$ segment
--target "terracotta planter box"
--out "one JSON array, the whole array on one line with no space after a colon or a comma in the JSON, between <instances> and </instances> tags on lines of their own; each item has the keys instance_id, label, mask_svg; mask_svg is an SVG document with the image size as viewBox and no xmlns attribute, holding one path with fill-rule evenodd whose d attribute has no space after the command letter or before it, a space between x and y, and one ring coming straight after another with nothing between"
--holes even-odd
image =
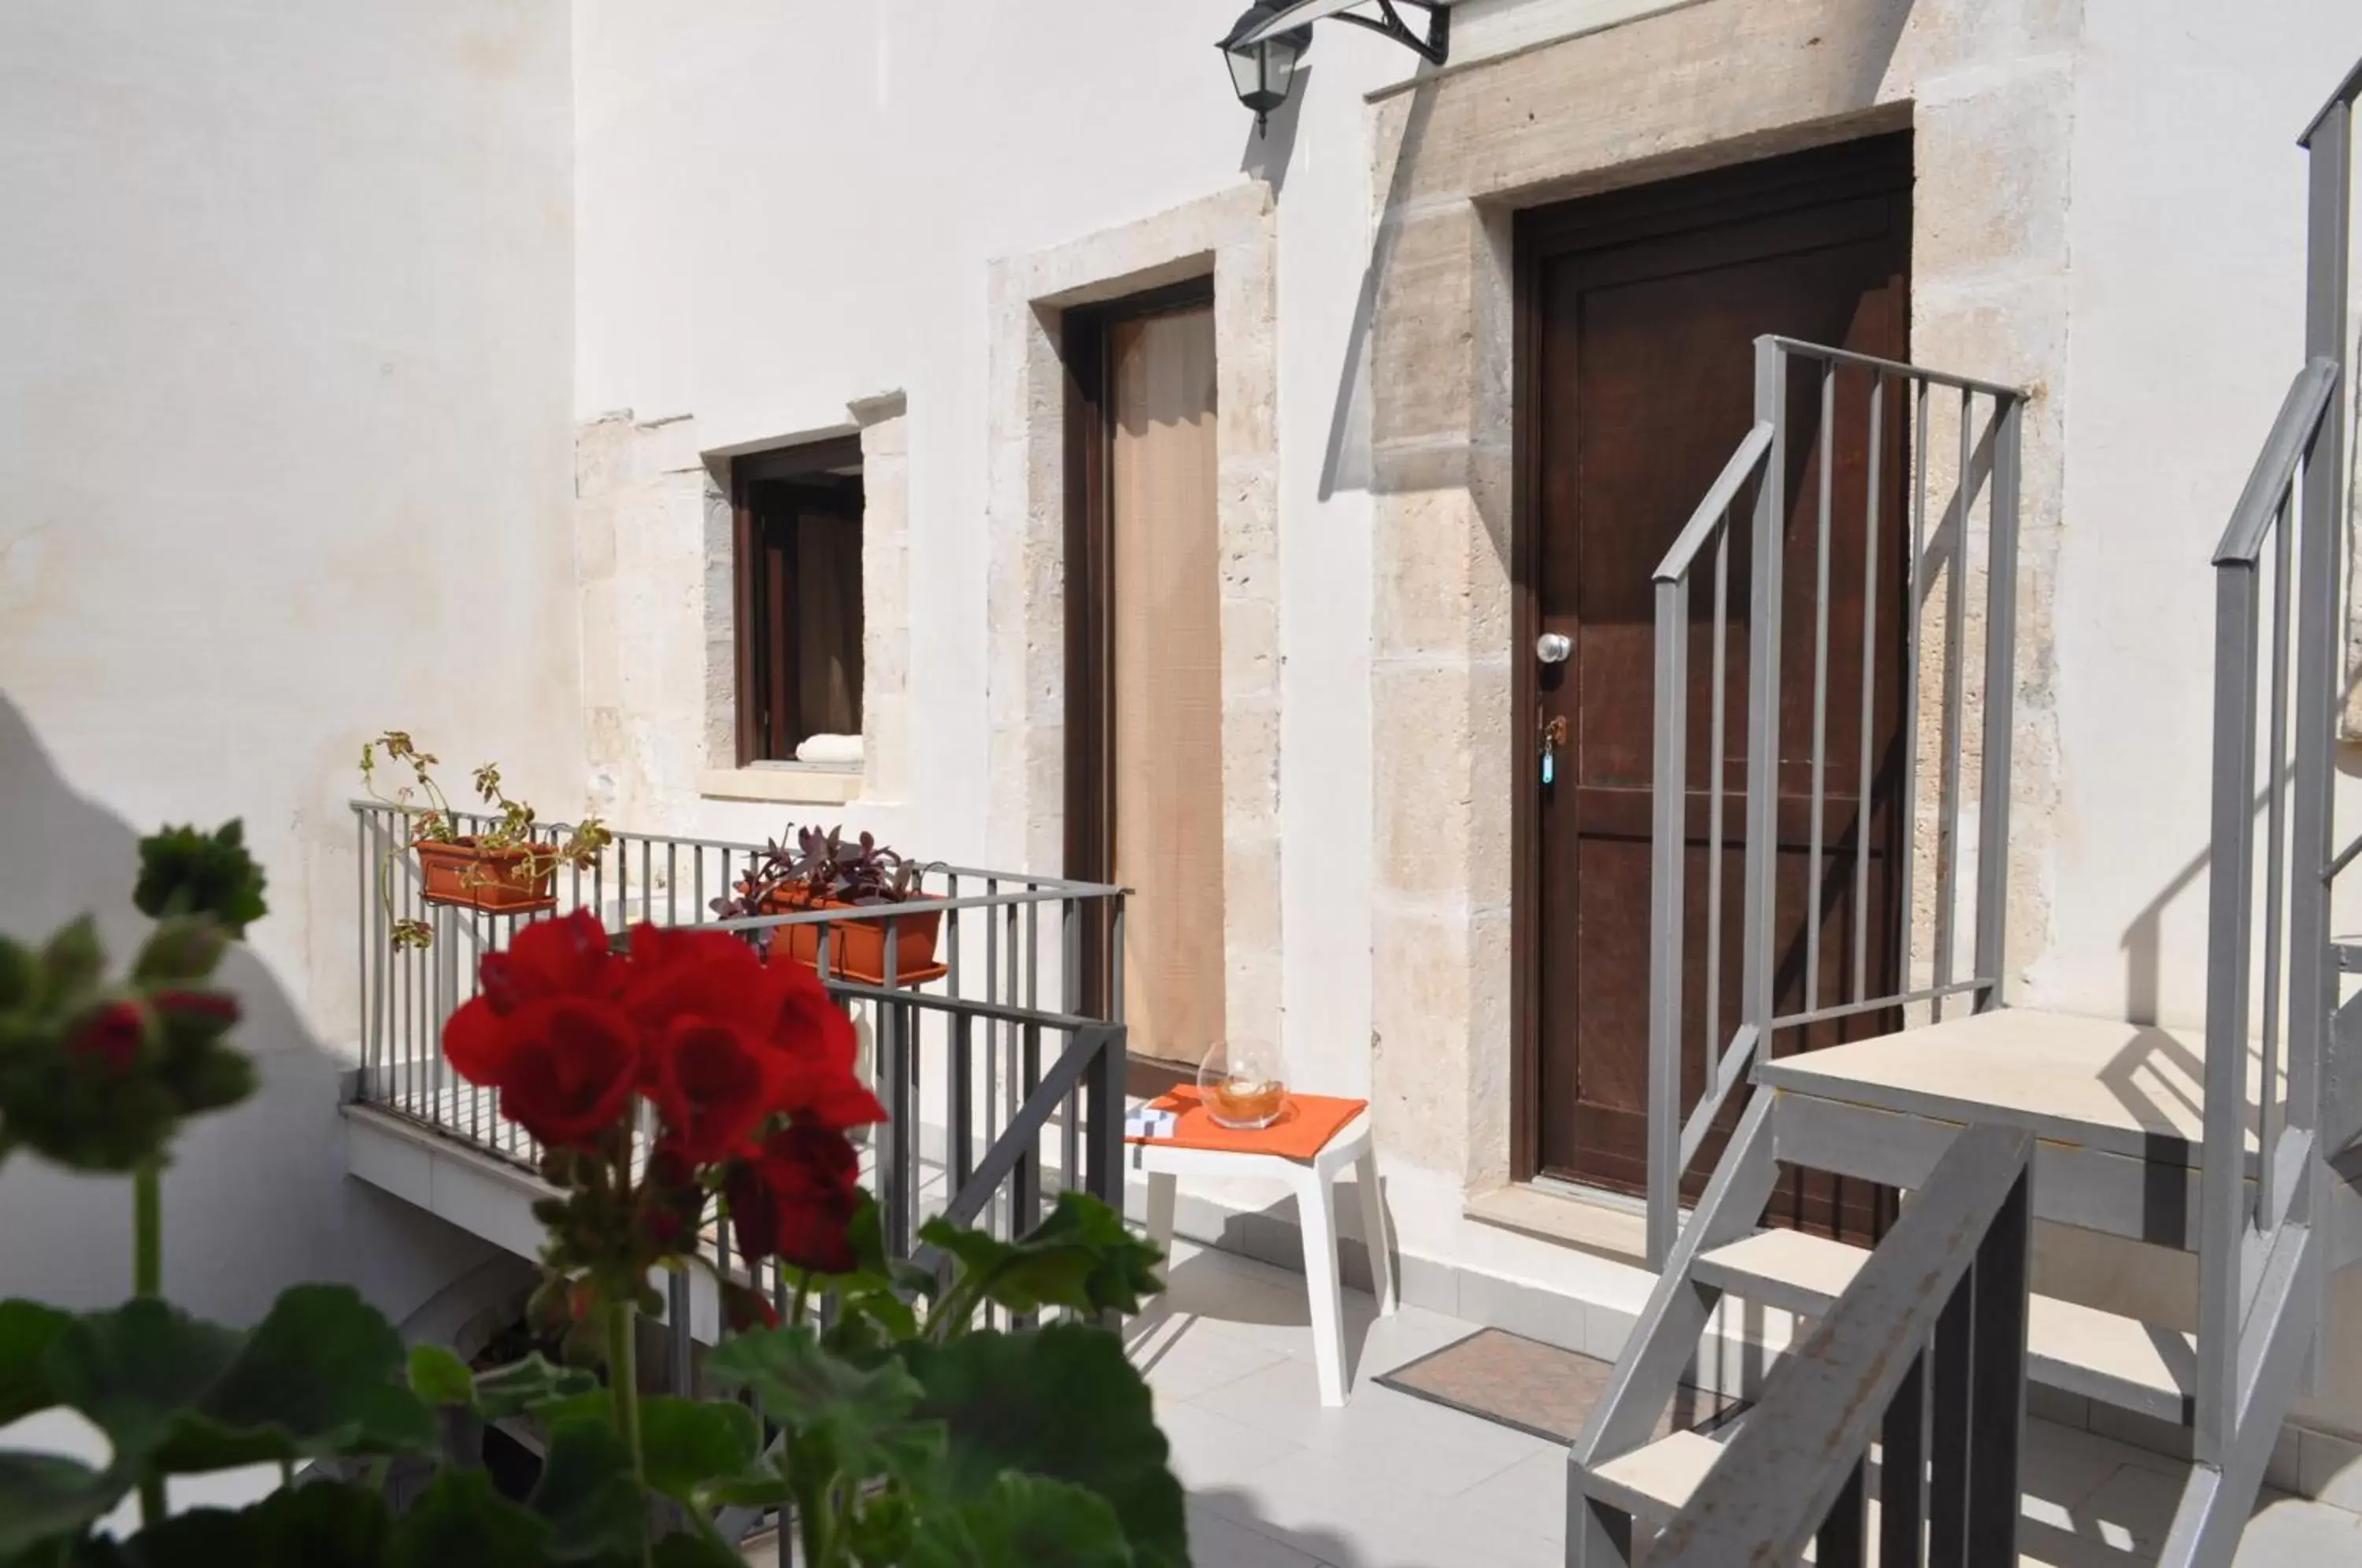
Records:
<instances>
[{"instance_id":1,"label":"terracotta planter box","mask_svg":"<svg viewBox=\"0 0 2362 1568\"><path fill-rule=\"evenodd\" d=\"M880 986L886 983L885 965L887 925L881 911L897 911L894 931L896 956L895 984L917 984L939 977L947 970L934 959L943 912L933 899L913 899L898 905L857 906L829 900L816 906L800 889L770 892L764 904L767 913L790 913L819 907L862 911L870 917L828 925L829 977ZM821 924L782 925L772 930L769 952L818 970Z\"/></svg>"},{"instance_id":2,"label":"terracotta planter box","mask_svg":"<svg viewBox=\"0 0 2362 1568\"><path fill-rule=\"evenodd\" d=\"M420 842L414 845L425 879L424 897L426 902L469 908L496 914L536 912L555 908L554 868L535 874L526 866L531 852L522 847L480 849L470 837L446 842Z\"/></svg>"}]
</instances>

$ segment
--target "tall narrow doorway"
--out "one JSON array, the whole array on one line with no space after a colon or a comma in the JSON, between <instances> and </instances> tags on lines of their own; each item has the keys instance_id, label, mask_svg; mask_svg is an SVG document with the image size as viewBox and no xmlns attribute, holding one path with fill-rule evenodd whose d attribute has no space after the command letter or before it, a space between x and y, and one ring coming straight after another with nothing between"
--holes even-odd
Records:
<instances>
[{"instance_id":1,"label":"tall narrow doorway","mask_svg":"<svg viewBox=\"0 0 2362 1568\"><path fill-rule=\"evenodd\" d=\"M1754 419L1754 338L1764 333L1907 359L1911 151L1907 134L1861 140L1523 213L1518 225L1519 724L1533 760L1518 768L1519 1172L1625 1192L1645 1189L1651 780L1653 570ZM1863 659L1878 661L1873 739L1899 734L1904 550L1899 488L1881 513L1879 626L1862 636L1868 443L1860 419L1842 416L1833 458L1838 500L1829 576L1832 690L1853 690ZM1872 800L1827 799L1825 883L1844 885L1844 918L1868 922L1871 968L1893 964L1896 878L1887 874L1898 825L1882 765ZM1808 755L1808 726L1783 722L1778 876L1785 891L1774 923L1775 1007L1793 1011L1800 997L1809 796L1793 790L1785 759ZM1726 899L1727 930L1712 938L1702 930L1709 860L1721 856L1727 887L1741 871L1740 812L1728 808L1723 844L1708 845L1704 807L1693 813L1686 904L1697 927L1685 949L1694 961L1710 941L1721 940L1720 1017L1735 1019L1740 900ZM1786 593L1813 591L1819 481L1816 439L1789 446ZM1746 785L1744 724L1729 730L1726 756L1705 756L1699 728L1689 742L1692 791L1720 767L1735 801ZM1744 550L1737 552L1726 671L1734 712L1745 690ZM1845 1210L1847 1229L1870 1222L1872 1195L1824 1187L1787 1195L1823 1220ZM1811 613L1785 615L1787 672L1812 670ZM1876 1020L1815 1027L1810 1038L1774 1038L1777 1054L1874 1031ZM1871 909L1850 908L1856 854L1871 857ZM1690 963L1685 1017L1702 1016L1703 963ZM1684 1110L1701 1090L1703 1060L1687 1053ZM1692 681L1712 679L1711 655L1692 653ZM1900 446L1889 447L1882 472L1900 487ZM1538 763L1547 739L1553 766L1547 782Z\"/></svg>"},{"instance_id":2,"label":"tall narrow doorway","mask_svg":"<svg viewBox=\"0 0 2362 1568\"><path fill-rule=\"evenodd\" d=\"M1064 341L1070 379L1067 583L1068 718L1068 870L1131 888L1122 935L1124 1010L1134 1057L1193 1067L1222 1033L1225 1002L1220 588L1217 491L1215 337L1210 278L1067 315ZM1104 1003L1111 930L1091 932L1085 955L1087 999Z\"/></svg>"}]
</instances>

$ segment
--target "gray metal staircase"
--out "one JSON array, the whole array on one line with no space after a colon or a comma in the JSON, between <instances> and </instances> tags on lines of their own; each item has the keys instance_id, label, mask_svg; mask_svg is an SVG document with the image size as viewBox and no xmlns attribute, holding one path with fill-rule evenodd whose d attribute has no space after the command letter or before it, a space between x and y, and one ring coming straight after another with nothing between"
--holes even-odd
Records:
<instances>
[{"instance_id":1,"label":"gray metal staircase","mask_svg":"<svg viewBox=\"0 0 2362 1568\"><path fill-rule=\"evenodd\" d=\"M2003 1005L2019 392L1987 382L1770 338L1760 345L1758 424L1659 570L1649 1239L1660 1281L1588 1425L1570 1451L1568 1562L1619 1568L1641 1556L1705 1563L1745 1540L1752 1561L1791 1561L1812 1532L1820 1563L1863 1562L1873 1533L1885 1568L2015 1560L2018 1428L2029 1382L2186 1428L2193 1463L2159 1561L2169 1568L2219 1568L2231 1559L2289 1408L2312 1369L2328 1274L2362 1255L2362 997L2340 1008L2341 976L2362 974L2362 942L2330 934L2329 886L2362 847L2334 848L2332 751L2345 641L2338 591L2347 385L2347 282L2356 69L2304 133L2311 181L2306 353L2214 556L2217 609L2206 1022L2202 1033ZM1783 450L1816 436L1827 457L1840 370L1871 377L1867 417L1910 417L1913 510L1901 747L1898 965L1865 966L1860 932L1823 933L1827 880L1850 875L1856 922L1870 906L1871 677L1863 676L1860 779L1852 859L1824 854L1828 610L1816 601L1809 760L1791 751L1802 679L1783 685L1781 559L1792 524ZM1696 888L1688 655L1694 643L1715 650L1707 756L1723 756L1726 583L1735 508L1754 491L1739 1004L1727 1031L1712 977L1702 1020L1683 1017L1700 939L1713 977L1724 941L1720 856L1705 879L1704 938L1683 916ZM2161 1323L2031 1291L2007 1204L2039 1220L2196 1254L2196 1322ZM1781 1441L1655 1430L1675 1391L1724 1332L1715 1312L1726 1298L1811 1320L1761 1385L1784 1425ZM1814 1171L1910 1195L1878 1248L1763 1225L1783 1170ZM1800 774L1810 783L1811 875L1782 880L1774 801ZM1958 397L1956 466L1930 465L1931 394ZM1727 1138L1704 1194L1684 1216L1682 1178L1717 1132ZM1821 989L1823 943L1853 940L1856 958L1838 995ZM1790 378L1801 367L1823 376L1818 430L1800 417ZM1721 843L1723 767L1708 766L1708 843ZM1865 1523L1872 1439L1886 1525ZM1834 1022L1851 1027L1842 1042L1782 1053ZM1982 624L1960 612L1982 576ZM1818 516L1824 560L1831 511L1824 478ZM1984 547L1970 539L1981 492Z\"/></svg>"}]
</instances>

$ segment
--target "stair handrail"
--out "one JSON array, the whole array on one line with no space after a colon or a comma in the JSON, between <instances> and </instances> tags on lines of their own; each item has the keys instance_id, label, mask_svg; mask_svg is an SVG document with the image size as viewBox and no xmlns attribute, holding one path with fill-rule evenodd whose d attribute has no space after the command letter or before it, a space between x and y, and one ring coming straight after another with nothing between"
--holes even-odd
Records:
<instances>
[{"instance_id":1,"label":"stair handrail","mask_svg":"<svg viewBox=\"0 0 2362 1568\"><path fill-rule=\"evenodd\" d=\"M1649 1266L1662 1270L1681 1226L1680 1183L1772 1032L1902 1006L1968 995L1980 1011L2002 1001L2015 640L2014 619L2024 389L1775 335L1755 340L1755 420L1654 572L1654 685L1646 1240ZM1829 771L1827 721L1832 698L1860 705L1857 838L1865 835L1873 785L1872 727L1876 660L1865 657L1860 693L1830 692L1828 575L1838 376L1866 378L1870 425L1863 641L1869 645L1878 617L1878 540L1887 410L1893 407L1895 440L1915 431L1918 450L1902 464L1913 492L1904 618L1908 633L1904 691L1915 693L1920 676L1920 610L1932 551L1945 573L1944 692L1931 984L1911 985L1912 854L1902 856L1897 987L1868 986L1867 922L1852 918L1852 995L1824 1006L1818 993L1823 920L1820 897L1806 900L1803 1009L1775 1016L1773 938L1780 749L1783 572L1792 378L1798 365L1819 373L1819 562L1815 631L1810 863L1821 866ZM1681 1095L1686 1036L1683 1012L1691 622L1701 585L1711 591L1711 706L1707 720L1705 999L1703 1090L1685 1115ZM1727 1030L1721 1014L1731 536L1742 491L1753 485L1749 594L1741 978L1737 1017ZM1973 973L1952 975L1963 739L1969 517L1980 496L1990 493ZM1937 388L1959 395L1959 482L1929 536L1926 484L1930 398ZM1904 701L1902 812L1911 824L1917 795L1916 697ZM1870 856L1859 845L1852 857L1853 911L1867 907Z\"/></svg>"},{"instance_id":2,"label":"stair handrail","mask_svg":"<svg viewBox=\"0 0 2362 1568\"><path fill-rule=\"evenodd\" d=\"M1688 603L1694 572L1709 544L1715 598L1709 729L1708 844L1721 845L1727 789L1723 757L1727 724L1727 650L1731 511L1742 488L1762 478L1778 433L1773 420L1759 417L1708 490L1653 575L1656 713L1650 881L1650 1052L1646 1238L1650 1267L1662 1269L1676 1240L1679 1180L1693 1153L1679 1121L1681 1052L1686 790ZM1751 1060L1755 1032L1744 1019L1726 1046L1719 1027L1723 872L1721 854L1712 853L1708 864L1705 1001L1706 1099L1716 1110Z\"/></svg>"},{"instance_id":3,"label":"stair handrail","mask_svg":"<svg viewBox=\"0 0 2362 1568\"><path fill-rule=\"evenodd\" d=\"M1867 1562L1868 1452L1880 1441L1878 1561L1896 1566L1929 1562L2015 1562L2032 1233L2033 1132L1988 1123L1964 1129L1838 1300L1801 1345L1774 1364L1738 1430L1644 1558L1654 1568L1723 1568L1738 1562L1794 1562L1816 1536L1819 1562Z\"/></svg>"},{"instance_id":4,"label":"stair handrail","mask_svg":"<svg viewBox=\"0 0 2362 1568\"><path fill-rule=\"evenodd\" d=\"M2333 744L2342 671L2338 583L2344 518L2344 424L2349 364L2346 342L2356 101L2362 96L2362 64L2356 65L2300 138L2309 173L2304 356L2241 493L2214 557L2216 604L2203 1121L2200 1178L2199 1308L2193 1449L2198 1463L2221 1469L2240 1448L2268 1436L2243 1430L2241 1334L2283 1224L2309 1225L2319 1178L2322 1088L2338 975L2329 928L2329 884L2345 859L2333 855ZM2261 983L2257 984L2257 790L2263 812ZM2251 1040L2257 1044L2253 1192L2247 1151ZM2259 727L2269 753L2259 788L2257 753ZM2272 579L2269 624L2264 621L2263 579Z\"/></svg>"}]
</instances>

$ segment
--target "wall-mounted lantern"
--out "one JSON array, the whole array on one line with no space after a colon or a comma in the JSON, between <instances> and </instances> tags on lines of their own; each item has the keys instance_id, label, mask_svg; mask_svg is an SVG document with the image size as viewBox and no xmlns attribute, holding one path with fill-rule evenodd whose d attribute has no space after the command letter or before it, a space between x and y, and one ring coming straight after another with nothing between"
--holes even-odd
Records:
<instances>
[{"instance_id":1,"label":"wall-mounted lantern","mask_svg":"<svg viewBox=\"0 0 2362 1568\"><path fill-rule=\"evenodd\" d=\"M1329 17L1375 31L1414 50L1431 64L1442 65L1448 55L1449 15L1445 0L1255 0L1220 43L1242 104L1255 114L1259 136L1269 115L1285 104L1293 87L1298 64L1310 44L1312 24ZM1427 14L1427 30L1423 38L1403 22L1397 6L1411 6ZM1360 15L1348 7L1360 4L1374 4L1377 16Z\"/></svg>"}]
</instances>

